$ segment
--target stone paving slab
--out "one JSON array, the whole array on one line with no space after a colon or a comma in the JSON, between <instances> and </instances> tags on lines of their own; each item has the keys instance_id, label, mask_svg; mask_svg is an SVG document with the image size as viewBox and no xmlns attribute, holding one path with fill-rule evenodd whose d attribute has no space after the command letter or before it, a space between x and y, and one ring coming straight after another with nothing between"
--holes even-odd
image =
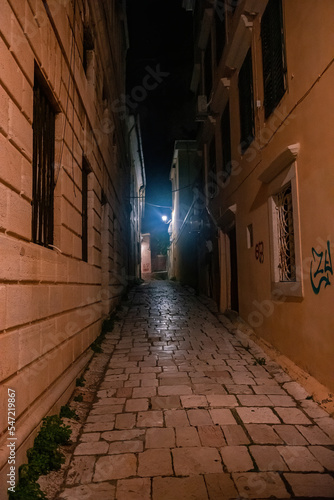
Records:
<instances>
[{"instance_id":1,"label":"stone paving slab","mask_svg":"<svg viewBox=\"0 0 334 500\"><path fill-rule=\"evenodd\" d=\"M120 339L114 343L107 369L77 444L58 499L113 500L221 500L334 498L334 420L313 401L305 389L295 382L252 341L244 342L229 329L227 319L219 314L215 315L191 291L171 282L156 281L139 286L130 293L130 304L123 320ZM265 365L258 366L258 358L265 358Z\"/></svg>"}]
</instances>

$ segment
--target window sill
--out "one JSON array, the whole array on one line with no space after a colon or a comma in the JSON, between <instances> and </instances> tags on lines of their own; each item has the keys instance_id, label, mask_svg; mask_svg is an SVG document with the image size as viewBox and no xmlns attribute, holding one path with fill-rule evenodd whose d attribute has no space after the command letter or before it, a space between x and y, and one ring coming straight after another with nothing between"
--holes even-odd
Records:
<instances>
[{"instance_id":1,"label":"window sill","mask_svg":"<svg viewBox=\"0 0 334 500\"><path fill-rule=\"evenodd\" d=\"M304 292L302 282L296 281L298 282L271 282L271 291L272 299L277 300L283 302L286 298L290 297L303 298L304 296Z\"/></svg>"}]
</instances>

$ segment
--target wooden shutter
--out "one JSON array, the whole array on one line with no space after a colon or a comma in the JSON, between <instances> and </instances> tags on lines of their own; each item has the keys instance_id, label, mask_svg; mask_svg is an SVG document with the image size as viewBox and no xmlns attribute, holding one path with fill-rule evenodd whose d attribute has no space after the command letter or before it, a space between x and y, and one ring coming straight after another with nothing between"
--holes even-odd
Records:
<instances>
[{"instance_id":1,"label":"wooden shutter","mask_svg":"<svg viewBox=\"0 0 334 500\"><path fill-rule=\"evenodd\" d=\"M264 92L264 97L265 117L268 117L279 103L285 92L286 87L285 76L286 71L285 64L285 56L283 27L282 4L282 0L270 0L263 15L261 25L262 50L263 66Z\"/></svg>"}]
</instances>

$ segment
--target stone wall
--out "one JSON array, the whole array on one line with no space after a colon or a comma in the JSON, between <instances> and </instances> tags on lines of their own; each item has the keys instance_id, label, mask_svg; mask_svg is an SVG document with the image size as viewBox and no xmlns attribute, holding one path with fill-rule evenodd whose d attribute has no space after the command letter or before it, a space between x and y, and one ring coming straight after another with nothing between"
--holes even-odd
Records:
<instances>
[{"instance_id":1,"label":"stone wall","mask_svg":"<svg viewBox=\"0 0 334 500\"><path fill-rule=\"evenodd\" d=\"M17 466L23 461L26 450L32 443L36 427L47 413L58 410L71 393L75 380L91 357L89 346L100 333L102 319L116 306L126 283L128 236L128 212L126 202L129 190L126 131L124 117L115 111L115 105L125 85L126 20L119 2L99 2L84 0L2 0L1 5L0 28L0 259L0 444L1 492L7 469L7 388L16 390L16 430ZM54 235L52 245L42 246L32 242L32 210L34 85L37 75L55 112L54 213ZM83 169L87 167L87 262L82 260Z\"/></svg>"}]
</instances>

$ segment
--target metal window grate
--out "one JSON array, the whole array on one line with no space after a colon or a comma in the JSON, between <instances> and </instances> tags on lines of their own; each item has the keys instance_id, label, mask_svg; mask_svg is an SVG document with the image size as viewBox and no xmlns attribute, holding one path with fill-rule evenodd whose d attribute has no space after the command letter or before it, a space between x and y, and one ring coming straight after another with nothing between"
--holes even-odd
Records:
<instances>
[{"instance_id":1,"label":"metal window grate","mask_svg":"<svg viewBox=\"0 0 334 500\"><path fill-rule=\"evenodd\" d=\"M253 85L253 79L252 60L251 49L249 49L243 64L240 70L238 79L239 93L240 124L241 132L241 152L244 153L247 149L253 140L255 135L254 124L254 108Z\"/></svg>"},{"instance_id":2,"label":"metal window grate","mask_svg":"<svg viewBox=\"0 0 334 500\"><path fill-rule=\"evenodd\" d=\"M33 178L32 201L32 241L36 243L47 247L53 243L54 217L54 167L55 145L55 112L46 95L38 79L35 78L33 106Z\"/></svg>"},{"instance_id":3,"label":"metal window grate","mask_svg":"<svg viewBox=\"0 0 334 500\"><path fill-rule=\"evenodd\" d=\"M285 74L286 74L284 37L283 28L282 0L270 0L262 17L261 26L262 49L263 69L264 91L264 97L265 117L268 117L279 103L285 92L286 86Z\"/></svg>"},{"instance_id":4,"label":"metal window grate","mask_svg":"<svg viewBox=\"0 0 334 500\"><path fill-rule=\"evenodd\" d=\"M88 261L88 177L90 170L87 160L83 156L82 165L82 260L86 262Z\"/></svg>"},{"instance_id":5,"label":"metal window grate","mask_svg":"<svg viewBox=\"0 0 334 500\"><path fill-rule=\"evenodd\" d=\"M278 266L279 270L279 280L282 282L287 282L296 281L295 256L294 234L293 219L293 211L292 202L291 183L276 195L276 202L279 248L279 262Z\"/></svg>"}]
</instances>

